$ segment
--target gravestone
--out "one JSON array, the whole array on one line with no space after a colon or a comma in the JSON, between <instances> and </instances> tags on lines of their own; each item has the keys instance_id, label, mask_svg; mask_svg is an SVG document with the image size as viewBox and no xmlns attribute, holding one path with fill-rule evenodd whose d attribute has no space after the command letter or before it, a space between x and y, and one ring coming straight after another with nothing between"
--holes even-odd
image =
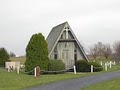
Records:
<instances>
[{"instance_id":1,"label":"gravestone","mask_svg":"<svg viewBox=\"0 0 120 90\"><path fill-rule=\"evenodd\" d=\"M35 70L35 77L40 77L40 67L38 65Z\"/></svg>"}]
</instances>

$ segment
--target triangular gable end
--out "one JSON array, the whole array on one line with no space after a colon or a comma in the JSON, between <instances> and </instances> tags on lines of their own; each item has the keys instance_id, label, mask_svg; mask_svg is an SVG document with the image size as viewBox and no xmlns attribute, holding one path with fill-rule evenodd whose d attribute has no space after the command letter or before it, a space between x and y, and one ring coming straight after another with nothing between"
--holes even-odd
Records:
<instances>
[{"instance_id":1,"label":"triangular gable end","mask_svg":"<svg viewBox=\"0 0 120 90\"><path fill-rule=\"evenodd\" d=\"M88 61L87 55L86 55L84 50L83 49L81 45L77 39L70 26L69 26L68 22L64 22L66 23L63 23L53 28L50 33L48 37L47 38L49 53L49 57L53 59L59 59L63 60L63 61L66 65L67 69L69 67L71 67L71 65L74 65L76 60L84 59Z\"/></svg>"},{"instance_id":2,"label":"triangular gable end","mask_svg":"<svg viewBox=\"0 0 120 90\"><path fill-rule=\"evenodd\" d=\"M86 59L87 61L89 61L88 57L87 56L82 46L75 35L70 26L69 26L70 27L70 30L80 50L81 50L81 54L83 54L84 59ZM68 24L69 25L69 24Z\"/></svg>"},{"instance_id":3,"label":"triangular gable end","mask_svg":"<svg viewBox=\"0 0 120 90\"><path fill-rule=\"evenodd\" d=\"M67 21L53 28L52 31L53 31L54 28L54 32L56 28L56 31L59 31L57 29L59 26L60 28L62 24L63 25L60 31L62 32L59 32L59 34L55 42L54 43L54 44L49 53L49 56L51 54L54 49L56 45L60 39L62 35L66 28L67 31L67 28L65 27L69 27L69 32L70 30L73 31L72 30ZM72 35L73 37L74 39L74 35ZM72 33L74 32L70 32ZM55 34L57 33L53 33ZM51 33L52 33L52 32L51 31ZM54 38L55 38L55 37L54 36ZM49 43L48 42L48 44L49 44Z\"/></svg>"}]
</instances>

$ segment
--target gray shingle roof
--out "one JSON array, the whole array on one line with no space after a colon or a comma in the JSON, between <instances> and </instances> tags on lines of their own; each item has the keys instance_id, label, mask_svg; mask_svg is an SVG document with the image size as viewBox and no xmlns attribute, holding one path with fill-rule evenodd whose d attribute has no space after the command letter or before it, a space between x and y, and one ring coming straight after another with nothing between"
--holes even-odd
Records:
<instances>
[{"instance_id":1,"label":"gray shingle roof","mask_svg":"<svg viewBox=\"0 0 120 90\"><path fill-rule=\"evenodd\" d=\"M48 46L48 52L50 53L52 49L58 38L64 27L67 22L65 22L61 24L52 28L52 29L46 40L47 40Z\"/></svg>"}]
</instances>

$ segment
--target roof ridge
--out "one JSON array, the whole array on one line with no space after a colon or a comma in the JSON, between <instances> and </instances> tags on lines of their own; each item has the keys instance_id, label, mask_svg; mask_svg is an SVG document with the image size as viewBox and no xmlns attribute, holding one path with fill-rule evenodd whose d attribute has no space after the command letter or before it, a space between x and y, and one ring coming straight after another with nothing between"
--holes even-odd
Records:
<instances>
[{"instance_id":1,"label":"roof ridge","mask_svg":"<svg viewBox=\"0 0 120 90\"><path fill-rule=\"evenodd\" d=\"M64 22L53 27L54 28L58 27L67 23L69 22L66 22L68 21Z\"/></svg>"}]
</instances>

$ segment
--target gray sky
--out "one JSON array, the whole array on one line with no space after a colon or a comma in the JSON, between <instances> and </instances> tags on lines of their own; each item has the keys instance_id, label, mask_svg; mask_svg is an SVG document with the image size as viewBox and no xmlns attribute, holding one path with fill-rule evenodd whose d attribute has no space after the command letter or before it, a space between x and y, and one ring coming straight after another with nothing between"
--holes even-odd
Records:
<instances>
[{"instance_id":1,"label":"gray sky","mask_svg":"<svg viewBox=\"0 0 120 90\"><path fill-rule=\"evenodd\" d=\"M120 0L0 0L0 47L5 47L9 52L13 52L17 55L24 55L26 46L27 45L30 38L33 34L41 32L46 38L52 28L53 27L66 21L69 23L73 31L80 42L87 48L91 45L98 42L108 43L112 44L120 39Z\"/></svg>"}]
</instances>

